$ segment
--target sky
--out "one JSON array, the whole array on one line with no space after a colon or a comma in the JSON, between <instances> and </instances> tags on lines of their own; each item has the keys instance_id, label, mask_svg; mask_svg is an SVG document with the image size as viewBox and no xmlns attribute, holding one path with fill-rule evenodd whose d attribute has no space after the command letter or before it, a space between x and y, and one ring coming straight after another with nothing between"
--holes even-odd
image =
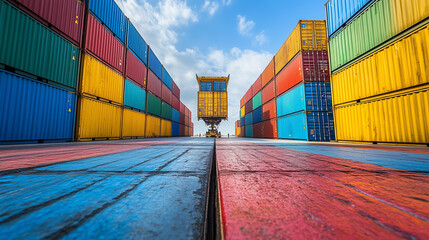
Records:
<instances>
[{"instance_id":1,"label":"sky","mask_svg":"<svg viewBox=\"0 0 429 240\"><path fill-rule=\"evenodd\" d=\"M240 100L247 90L259 76L300 20L325 20L325 14L324 5L327 0L212 0L115 0L146 41L154 51L181 90L181 100L191 111L194 124L194 134L205 133L207 128L203 121L197 121L197 95L198 87L195 75L204 76L226 76L230 73L230 79L228 87L228 120L220 123L220 130L223 135L234 134L235 121L239 119Z\"/></svg>"}]
</instances>

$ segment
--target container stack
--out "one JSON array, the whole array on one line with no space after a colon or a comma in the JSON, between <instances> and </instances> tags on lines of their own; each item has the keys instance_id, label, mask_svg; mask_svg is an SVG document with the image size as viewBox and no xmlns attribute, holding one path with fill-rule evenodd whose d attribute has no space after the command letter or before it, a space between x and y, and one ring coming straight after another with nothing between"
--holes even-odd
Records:
<instances>
[{"instance_id":1,"label":"container stack","mask_svg":"<svg viewBox=\"0 0 429 240\"><path fill-rule=\"evenodd\" d=\"M240 115L241 121L241 135L246 137L269 138L276 138L315 141L330 141L335 139L333 120L328 58L326 38L326 29L324 21L307 21L301 20L260 76L242 98Z\"/></svg>"},{"instance_id":2,"label":"container stack","mask_svg":"<svg viewBox=\"0 0 429 240\"><path fill-rule=\"evenodd\" d=\"M241 137L241 121L239 120L238 119L235 123L235 136L237 137Z\"/></svg>"},{"instance_id":3,"label":"container stack","mask_svg":"<svg viewBox=\"0 0 429 240\"><path fill-rule=\"evenodd\" d=\"M330 0L326 5L328 23L329 45L332 81L331 79L337 141L345 141L379 143L392 143L429 144L429 46L429 8L426 0L402 0L352 1L345 9L344 0Z\"/></svg>"}]
</instances>

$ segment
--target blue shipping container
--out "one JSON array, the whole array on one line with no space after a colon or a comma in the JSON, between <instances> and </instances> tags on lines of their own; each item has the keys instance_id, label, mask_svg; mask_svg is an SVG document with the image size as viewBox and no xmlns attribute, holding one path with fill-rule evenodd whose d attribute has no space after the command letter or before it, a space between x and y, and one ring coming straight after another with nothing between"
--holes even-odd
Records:
<instances>
[{"instance_id":1,"label":"blue shipping container","mask_svg":"<svg viewBox=\"0 0 429 240\"><path fill-rule=\"evenodd\" d=\"M131 22L129 22L128 31L128 46L133 53L146 65L147 65L147 54L148 46L144 39L143 38L136 29Z\"/></svg>"},{"instance_id":2,"label":"blue shipping container","mask_svg":"<svg viewBox=\"0 0 429 240\"><path fill-rule=\"evenodd\" d=\"M261 122L262 122L263 113L262 111L262 107L260 107L256 109L253 112L253 124L255 124Z\"/></svg>"},{"instance_id":3,"label":"blue shipping container","mask_svg":"<svg viewBox=\"0 0 429 240\"><path fill-rule=\"evenodd\" d=\"M253 115L251 111L250 113L246 114L245 117L245 123L246 127L248 125L252 125L253 123Z\"/></svg>"},{"instance_id":4,"label":"blue shipping container","mask_svg":"<svg viewBox=\"0 0 429 240\"><path fill-rule=\"evenodd\" d=\"M70 141L73 139L76 97L74 93L68 91L54 86L43 83L15 74L0 70L0 102L2 109L0 112L0 143L27 142L34 142L43 141L47 142L56 141Z\"/></svg>"},{"instance_id":5,"label":"blue shipping container","mask_svg":"<svg viewBox=\"0 0 429 240\"><path fill-rule=\"evenodd\" d=\"M248 137L253 137L253 125L249 125L245 127L245 136Z\"/></svg>"},{"instance_id":6,"label":"blue shipping container","mask_svg":"<svg viewBox=\"0 0 429 240\"><path fill-rule=\"evenodd\" d=\"M240 123L241 125L239 126L244 127L245 125L245 117L243 117L240 119Z\"/></svg>"},{"instance_id":7,"label":"blue shipping container","mask_svg":"<svg viewBox=\"0 0 429 240\"><path fill-rule=\"evenodd\" d=\"M126 41L127 21L128 21L126 17L114 0L89 0L89 9L95 16L101 22L106 25L109 30L125 45Z\"/></svg>"},{"instance_id":8,"label":"blue shipping container","mask_svg":"<svg viewBox=\"0 0 429 240\"><path fill-rule=\"evenodd\" d=\"M212 88L212 83L210 82L202 82L200 83L201 89L200 91L206 92L210 92L213 91Z\"/></svg>"},{"instance_id":9,"label":"blue shipping container","mask_svg":"<svg viewBox=\"0 0 429 240\"><path fill-rule=\"evenodd\" d=\"M279 117L283 116L297 112L304 111L332 111L332 103L330 83L318 82L313 82L299 85L287 92L278 97L276 101L277 107L277 116Z\"/></svg>"},{"instance_id":10,"label":"blue shipping container","mask_svg":"<svg viewBox=\"0 0 429 240\"><path fill-rule=\"evenodd\" d=\"M173 108L172 109L172 119L175 123L176 122L180 123L180 112L177 110Z\"/></svg>"},{"instance_id":11,"label":"blue shipping container","mask_svg":"<svg viewBox=\"0 0 429 240\"><path fill-rule=\"evenodd\" d=\"M355 18L358 14L364 10L369 6L371 2L376 0L331 0L324 5L326 9L328 32L328 36L331 37L337 32L341 29L349 22Z\"/></svg>"},{"instance_id":12,"label":"blue shipping container","mask_svg":"<svg viewBox=\"0 0 429 240\"><path fill-rule=\"evenodd\" d=\"M162 69L162 80L169 89L172 90L173 86L173 80L169 73L167 71L163 66Z\"/></svg>"},{"instance_id":13,"label":"blue shipping container","mask_svg":"<svg viewBox=\"0 0 429 240\"><path fill-rule=\"evenodd\" d=\"M214 92L226 92L226 82L221 82L215 81L214 83L213 81L214 87Z\"/></svg>"},{"instance_id":14,"label":"blue shipping container","mask_svg":"<svg viewBox=\"0 0 429 240\"><path fill-rule=\"evenodd\" d=\"M149 67L156 76L160 79L162 79L162 65L158 58L157 57L154 53L150 47L149 50L149 57L148 62L149 60Z\"/></svg>"},{"instance_id":15,"label":"blue shipping container","mask_svg":"<svg viewBox=\"0 0 429 240\"><path fill-rule=\"evenodd\" d=\"M175 137L179 136L180 134L180 127L178 123L174 123L173 121L172 126L172 136Z\"/></svg>"},{"instance_id":16,"label":"blue shipping container","mask_svg":"<svg viewBox=\"0 0 429 240\"><path fill-rule=\"evenodd\" d=\"M330 112L313 112L307 113L303 112L299 112L294 114L278 118L278 137L282 139L306 140L309 141L328 141L335 140L333 114Z\"/></svg>"},{"instance_id":17,"label":"blue shipping container","mask_svg":"<svg viewBox=\"0 0 429 240\"><path fill-rule=\"evenodd\" d=\"M127 79L125 83L124 104L126 106L137 109L141 111L145 111L146 91Z\"/></svg>"}]
</instances>

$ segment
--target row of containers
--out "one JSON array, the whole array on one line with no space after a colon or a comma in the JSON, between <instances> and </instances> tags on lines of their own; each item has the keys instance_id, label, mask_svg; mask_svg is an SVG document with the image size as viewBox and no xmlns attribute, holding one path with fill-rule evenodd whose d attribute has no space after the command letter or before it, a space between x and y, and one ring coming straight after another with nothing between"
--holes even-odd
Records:
<instances>
[{"instance_id":1,"label":"row of containers","mask_svg":"<svg viewBox=\"0 0 429 240\"><path fill-rule=\"evenodd\" d=\"M78 141L171 136L193 136L193 124L191 120L191 112L180 100L180 89L137 30L113 0L92 0L84 2L76 0L0 0L0 100L3 106L0 112L0 143Z\"/></svg>"},{"instance_id":2,"label":"row of containers","mask_svg":"<svg viewBox=\"0 0 429 240\"><path fill-rule=\"evenodd\" d=\"M248 90L241 100L240 120L236 122L236 135L246 137L292 139L297 140L328 141L335 140L330 81L325 22L313 20L307 21L301 20L282 46L259 77Z\"/></svg>"}]
</instances>

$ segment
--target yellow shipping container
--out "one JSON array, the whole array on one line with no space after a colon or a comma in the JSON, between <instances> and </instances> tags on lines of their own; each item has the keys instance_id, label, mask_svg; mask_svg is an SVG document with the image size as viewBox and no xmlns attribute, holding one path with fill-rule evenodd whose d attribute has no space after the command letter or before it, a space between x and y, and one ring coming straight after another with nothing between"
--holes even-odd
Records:
<instances>
[{"instance_id":1,"label":"yellow shipping container","mask_svg":"<svg viewBox=\"0 0 429 240\"><path fill-rule=\"evenodd\" d=\"M103 139L107 138L112 139L121 138L121 125L122 111L121 107L115 105L100 101L83 97L82 96L80 103L79 122L77 127L78 129L78 134L77 139L80 140Z\"/></svg>"},{"instance_id":2,"label":"yellow shipping container","mask_svg":"<svg viewBox=\"0 0 429 240\"><path fill-rule=\"evenodd\" d=\"M365 98L427 83L429 82L429 24L423 27L381 50L372 54L347 68L337 73L333 74L331 79L334 105L341 104Z\"/></svg>"},{"instance_id":3,"label":"yellow shipping container","mask_svg":"<svg viewBox=\"0 0 429 240\"><path fill-rule=\"evenodd\" d=\"M185 127L185 136L190 136L190 128L186 126Z\"/></svg>"},{"instance_id":4,"label":"yellow shipping container","mask_svg":"<svg viewBox=\"0 0 429 240\"><path fill-rule=\"evenodd\" d=\"M145 125L146 115L143 113L127 109L124 109L123 118L123 124L122 133L123 137L127 138L134 137L144 137L145 135Z\"/></svg>"},{"instance_id":5,"label":"yellow shipping container","mask_svg":"<svg viewBox=\"0 0 429 240\"><path fill-rule=\"evenodd\" d=\"M165 137L169 137L172 136L172 125L171 121L165 120L161 120L161 136Z\"/></svg>"},{"instance_id":6,"label":"yellow shipping container","mask_svg":"<svg viewBox=\"0 0 429 240\"><path fill-rule=\"evenodd\" d=\"M238 137L241 135L241 127L239 127L235 129L235 136Z\"/></svg>"},{"instance_id":7,"label":"yellow shipping container","mask_svg":"<svg viewBox=\"0 0 429 240\"><path fill-rule=\"evenodd\" d=\"M243 106L240 111L240 117L244 117L245 115L245 106Z\"/></svg>"},{"instance_id":8,"label":"yellow shipping container","mask_svg":"<svg viewBox=\"0 0 429 240\"><path fill-rule=\"evenodd\" d=\"M222 117L226 118L228 114L227 96L227 92L198 92L198 117Z\"/></svg>"},{"instance_id":9,"label":"yellow shipping container","mask_svg":"<svg viewBox=\"0 0 429 240\"><path fill-rule=\"evenodd\" d=\"M160 118L149 115L147 115L146 118L146 137L157 137L161 136L161 120Z\"/></svg>"},{"instance_id":10,"label":"yellow shipping container","mask_svg":"<svg viewBox=\"0 0 429 240\"><path fill-rule=\"evenodd\" d=\"M118 73L105 65L93 57L88 54L84 54L84 64L82 72L82 92L89 95L98 97L113 101L114 102L122 104L123 102L124 82L124 78Z\"/></svg>"},{"instance_id":11,"label":"yellow shipping container","mask_svg":"<svg viewBox=\"0 0 429 240\"><path fill-rule=\"evenodd\" d=\"M227 94L226 92L214 92L213 94L214 96L213 107L214 117L228 117Z\"/></svg>"},{"instance_id":12,"label":"yellow shipping container","mask_svg":"<svg viewBox=\"0 0 429 240\"><path fill-rule=\"evenodd\" d=\"M376 142L403 143L429 144L429 87L418 87L408 90L399 92L395 94L390 94L358 103L341 106L334 109L336 136L338 141L353 141Z\"/></svg>"},{"instance_id":13,"label":"yellow shipping container","mask_svg":"<svg viewBox=\"0 0 429 240\"><path fill-rule=\"evenodd\" d=\"M327 50L326 26L325 21L317 20L300 20L298 24L284 43L279 50L275 56L275 74L277 75L282 69L296 54L302 50L313 51L318 51Z\"/></svg>"}]
</instances>

